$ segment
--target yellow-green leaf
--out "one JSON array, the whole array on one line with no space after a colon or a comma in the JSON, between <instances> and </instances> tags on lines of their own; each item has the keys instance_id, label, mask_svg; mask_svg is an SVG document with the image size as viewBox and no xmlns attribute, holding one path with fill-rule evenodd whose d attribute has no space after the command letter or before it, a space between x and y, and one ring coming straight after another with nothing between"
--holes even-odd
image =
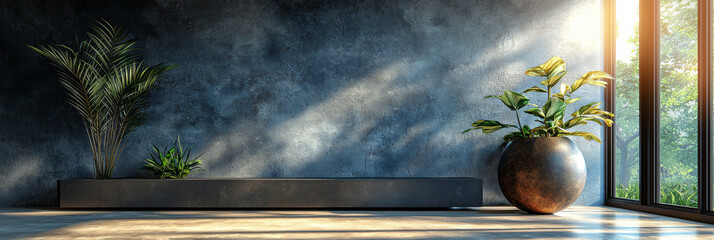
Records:
<instances>
[{"instance_id":1,"label":"yellow-green leaf","mask_svg":"<svg viewBox=\"0 0 714 240\"><path fill-rule=\"evenodd\" d=\"M570 104L573 103L578 100L582 98L568 98L570 99L566 99L565 102L566 104Z\"/></svg>"},{"instance_id":2,"label":"yellow-green leaf","mask_svg":"<svg viewBox=\"0 0 714 240\"><path fill-rule=\"evenodd\" d=\"M540 67L535 67L528 69L525 73L525 75L532 76L547 76L547 75L544 70Z\"/></svg>"},{"instance_id":3,"label":"yellow-green leaf","mask_svg":"<svg viewBox=\"0 0 714 240\"><path fill-rule=\"evenodd\" d=\"M563 126L565 129L569 129L570 128L579 125L583 125L588 123L581 117L575 117L565 122Z\"/></svg>"},{"instance_id":4,"label":"yellow-green leaf","mask_svg":"<svg viewBox=\"0 0 714 240\"><path fill-rule=\"evenodd\" d=\"M587 140L593 140L599 143L601 143L601 141L598 137L593 134L586 132L571 132L565 131L563 130L560 134L560 135L573 136L577 136L585 138Z\"/></svg>"},{"instance_id":5,"label":"yellow-green leaf","mask_svg":"<svg viewBox=\"0 0 714 240\"><path fill-rule=\"evenodd\" d=\"M550 77L549 78L547 81L548 87L552 87L558 84L562 77L566 75L567 73L567 71L566 71L559 74L554 75Z\"/></svg>"},{"instance_id":6,"label":"yellow-green leaf","mask_svg":"<svg viewBox=\"0 0 714 240\"><path fill-rule=\"evenodd\" d=\"M572 86L572 91L570 92L573 92L578 89L582 86L586 84L603 87L608 83L599 79L611 79L613 78L609 74L602 71L592 71L585 74L579 79L574 82Z\"/></svg>"},{"instance_id":7,"label":"yellow-green leaf","mask_svg":"<svg viewBox=\"0 0 714 240\"><path fill-rule=\"evenodd\" d=\"M546 75L549 79L550 78L556 74L557 74L565 69L565 65L564 60L559 57L553 57L550 59L545 63L539 66L541 68L545 71Z\"/></svg>"},{"instance_id":8,"label":"yellow-green leaf","mask_svg":"<svg viewBox=\"0 0 714 240\"><path fill-rule=\"evenodd\" d=\"M567 94L571 92L571 87L567 84L561 83L560 88L560 93Z\"/></svg>"},{"instance_id":9,"label":"yellow-green leaf","mask_svg":"<svg viewBox=\"0 0 714 240\"><path fill-rule=\"evenodd\" d=\"M544 89L537 86L532 86L534 87L529 88L524 91L524 93L531 92L541 92L546 93L548 92Z\"/></svg>"},{"instance_id":10,"label":"yellow-green leaf","mask_svg":"<svg viewBox=\"0 0 714 240\"><path fill-rule=\"evenodd\" d=\"M596 108L602 103L598 102L594 102L587 104L581 107L578 111L574 112L571 116L575 117L576 116L584 114L584 112L591 108Z\"/></svg>"}]
</instances>

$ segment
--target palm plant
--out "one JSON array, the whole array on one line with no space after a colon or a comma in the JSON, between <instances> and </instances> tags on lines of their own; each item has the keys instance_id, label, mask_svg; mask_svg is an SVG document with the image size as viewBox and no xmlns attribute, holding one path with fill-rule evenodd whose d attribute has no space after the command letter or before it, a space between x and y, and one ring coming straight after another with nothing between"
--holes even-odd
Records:
<instances>
[{"instance_id":1,"label":"palm plant","mask_svg":"<svg viewBox=\"0 0 714 240\"><path fill-rule=\"evenodd\" d=\"M78 43L75 48L60 44L49 46L29 47L49 60L57 69L59 82L68 94L68 103L76 109L82 118L89 141L95 168L95 178L110 179L117 160L122 153L127 135L144 122L149 91L157 80L166 72L172 69L174 65L161 65L147 66L134 52L137 39L127 39L128 34L123 27L116 27L103 20L90 24L91 32L87 32L88 39Z\"/></svg>"},{"instance_id":2,"label":"palm plant","mask_svg":"<svg viewBox=\"0 0 714 240\"><path fill-rule=\"evenodd\" d=\"M199 171L201 163L199 159L201 155L193 159L190 159L191 148L190 147L184 150L180 141L180 137L177 138L173 145L169 150L166 146L162 151L154 145L153 150L150 154L150 158L145 160L145 165L139 170L145 170L153 176L160 179L164 179L168 178L173 179L182 179L194 172Z\"/></svg>"},{"instance_id":3,"label":"palm plant","mask_svg":"<svg viewBox=\"0 0 714 240\"><path fill-rule=\"evenodd\" d=\"M601 71L590 71L570 85L561 82L559 93L552 94L553 89L567 73L564 61L558 57L554 57L543 64L529 69L524 73L529 76L538 76L547 78L540 82L546 89L536 86L527 89L521 93L506 90L503 95L490 95L483 98L499 98L510 110L515 111L518 126L510 124L504 124L494 120L478 120L473 123L471 128L465 130L463 133L480 128L485 133L490 133L505 128L514 128L518 130L504 135L504 141L511 141L517 138L538 137L577 136L583 137L588 140L602 141L594 135L587 132L575 132L569 131L570 128L592 122L602 125L612 126L613 121L608 118L615 115L599 108L600 102L595 102L584 105L572 114L570 119L564 120L566 106L580 100L571 95L585 85L604 87L607 83L600 79L613 79L610 75ZM528 105L534 107L523 112L536 116L541 125L533 128L527 125L522 125L517 111ZM547 93L546 102L542 107L532 103L529 98L522 94L530 92Z\"/></svg>"}]
</instances>

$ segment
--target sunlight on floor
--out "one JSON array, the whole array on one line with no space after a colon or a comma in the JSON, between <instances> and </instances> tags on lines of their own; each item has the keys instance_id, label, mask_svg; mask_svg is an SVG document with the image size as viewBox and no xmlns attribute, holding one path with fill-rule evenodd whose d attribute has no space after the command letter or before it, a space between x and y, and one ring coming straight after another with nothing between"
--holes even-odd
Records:
<instances>
[{"instance_id":1,"label":"sunlight on floor","mask_svg":"<svg viewBox=\"0 0 714 240\"><path fill-rule=\"evenodd\" d=\"M714 226L612 208L596 207L573 207L555 215L529 215L510 207L483 207L450 211L321 211L317 210L239 211L79 211L22 209L0 209L0 222L7 223L0 226L0 235L13 238L48 239L145 238L149 239L164 238L195 238L218 239L224 238L297 239L452 239L545 239L550 238L573 239L692 239L714 237Z\"/></svg>"}]
</instances>

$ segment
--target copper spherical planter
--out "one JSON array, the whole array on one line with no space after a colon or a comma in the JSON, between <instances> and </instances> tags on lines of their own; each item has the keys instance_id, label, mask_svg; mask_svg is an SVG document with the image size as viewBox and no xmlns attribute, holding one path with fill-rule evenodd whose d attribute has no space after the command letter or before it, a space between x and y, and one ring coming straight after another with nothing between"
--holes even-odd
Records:
<instances>
[{"instance_id":1,"label":"copper spherical planter","mask_svg":"<svg viewBox=\"0 0 714 240\"><path fill-rule=\"evenodd\" d=\"M571 205L578 197L584 188L586 180L586 165L582 153L570 139L563 137L538 137L517 139L511 142L509 146L505 149L499 163L498 175L500 188L508 201L519 209L532 213L549 214L557 212Z\"/></svg>"}]
</instances>

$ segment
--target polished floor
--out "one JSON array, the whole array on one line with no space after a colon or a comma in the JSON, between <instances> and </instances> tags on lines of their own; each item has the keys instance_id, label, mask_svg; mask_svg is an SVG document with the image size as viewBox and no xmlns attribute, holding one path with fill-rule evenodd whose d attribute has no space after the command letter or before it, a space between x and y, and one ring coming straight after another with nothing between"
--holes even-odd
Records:
<instances>
[{"instance_id":1,"label":"polished floor","mask_svg":"<svg viewBox=\"0 0 714 240\"><path fill-rule=\"evenodd\" d=\"M573 207L554 215L529 215L510 207L484 207L479 208L445 211L336 211L314 210L236 211L70 211L54 209L0 209L0 239L714 239L714 225L705 224L607 207Z\"/></svg>"}]
</instances>

